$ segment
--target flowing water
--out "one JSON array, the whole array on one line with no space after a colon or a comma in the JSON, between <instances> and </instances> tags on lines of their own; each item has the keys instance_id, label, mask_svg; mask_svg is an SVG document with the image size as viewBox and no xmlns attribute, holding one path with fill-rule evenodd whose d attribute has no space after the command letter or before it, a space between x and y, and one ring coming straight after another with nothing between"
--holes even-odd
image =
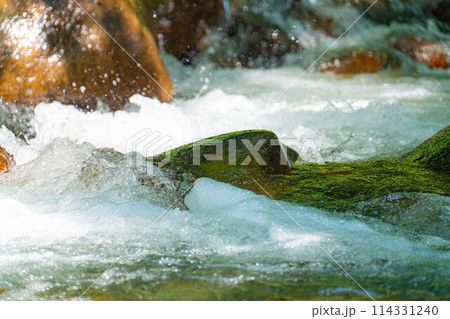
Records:
<instances>
[{"instance_id":1,"label":"flowing water","mask_svg":"<svg viewBox=\"0 0 450 319\"><path fill-rule=\"evenodd\" d=\"M189 143L194 139L242 129L257 128L271 129L285 139L313 139L325 161L345 161L397 156L409 150L450 123L450 76L443 70L385 71L377 74L344 76L308 73L295 83L291 89L278 98L305 70L304 62L319 52L316 46L311 51L287 57L284 66L276 69L218 69L206 62L194 68L182 66L171 57L164 57L179 93L176 102L169 105L138 95L134 96L125 110L113 113L99 111L87 113L59 103L38 105L28 122L34 133L26 138L16 136L14 124L0 127L0 144L15 156L18 166L9 174L4 176L0 185L0 300L55 299L137 300L220 299L369 299L369 295L376 299L448 299L450 295L448 281L450 274L449 233L445 231L433 235L350 214L340 214L281 202L208 179L198 179L184 200L184 205L170 205L177 200L177 194L148 188L138 181L130 164L98 149L111 148L123 153L131 152L130 140L142 130L149 129L162 134L165 142L148 147L144 152L151 153ZM447 197L427 196L416 203L415 210L439 212L439 223L450 223L450 201ZM372 35L382 37L384 27ZM349 277L336 262L355 279Z\"/></svg>"}]
</instances>

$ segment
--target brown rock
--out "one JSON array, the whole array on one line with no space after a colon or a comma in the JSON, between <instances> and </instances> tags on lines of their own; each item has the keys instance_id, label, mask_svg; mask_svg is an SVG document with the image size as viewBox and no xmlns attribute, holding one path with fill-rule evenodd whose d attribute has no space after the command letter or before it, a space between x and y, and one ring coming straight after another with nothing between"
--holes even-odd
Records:
<instances>
[{"instance_id":1,"label":"brown rock","mask_svg":"<svg viewBox=\"0 0 450 319\"><path fill-rule=\"evenodd\" d=\"M327 62L320 65L320 70L325 73L342 74L350 74L371 73L375 73L387 67L388 63L387 59L387 55L377 52L354 52L350 55L334 58Z\"/></svg>"},{"instance_id":2,"label":"brown rock","mask_svg":"<svg viewBox=\"0 0 450 319\"><path fill-rule=\"evenodd\" d=\"M169 1L160 9L158 31L163 37L163 44L166 52L173 55L184 62L189 63L191 56L198 52L202 51L208 47L205 37L211 28L217 25L223 17L224 9L223 4L221 0L180 0L176 1Z\"/></svg>"},{"instance_id":3,"label":"brown rock","mask_svg":"<svg viewBox=\"0 0 450 319\"><path fill-rule=\"evenodd\" d=\"M86 12L74 0L43 0L39 1L11 0L0 0L0 98L5 102L17 104L35 105L40 102L57 101L95 110L98 99L107 104L114 110L121 109L130 96L137 93L151 97L156 97L165 102L170 102L173 86L168 73L160 58L157 46L151 34L141 24L127 0L77 0ZM128 51L133 60L120 48L119 44ZM106 30L117 43L108 36Z\"/></svg>"},{"instance_id":4,"label":"brown rock","mask_svg":"<svg viewBox=\"0 0 450 319\"><path fill-rule=\"evenodd\" d=\"M393 45L396 49L400 50L408 55L417 62L426 64L429 68L434 69L440 68L443 69L448 69L450 66L450 58L448 49L438 44L416 37L410 37L408 38L400 39Z\"/></svg>"},{"instance_id":5,"label":"brown rock","mask_svg":"<svg viewBox=\"0 0 450 319\"><path fill-rule=\"evenodd\" d=\"M9 172L11 168L15 165L14 157L10 154L3 148L0 145L0 174L3 173Z\"/></svg>"}]
</instances>

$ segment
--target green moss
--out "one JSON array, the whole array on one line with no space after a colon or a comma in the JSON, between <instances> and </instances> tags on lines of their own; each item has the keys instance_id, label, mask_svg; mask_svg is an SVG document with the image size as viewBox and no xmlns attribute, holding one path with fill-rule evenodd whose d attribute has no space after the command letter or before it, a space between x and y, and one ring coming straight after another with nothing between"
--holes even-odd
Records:
<instances>
[{"instance_id":1,"label":"green moss","mask_svg":"<svg viewBox=\"0 0 450 319\"><path fill-rule=\"evenodd\" d=\"M315 164L297 165L293 170L291 176L284 177L285 189L280 193L275 193L275 198L334 211L355 211L359 202L373 200L394 193L429 193L448 196L450 191L450 180L448 176L442 173L433 171L418 163L386 160L364 162L346 163L327 163L322 166Z\"/></svg>"},{"instance_id":2,"label":"green moss","mask_svg":"<svg viewBox=\"0 0 450 319\"><path fill-rule=\"evenodd\" d=\"M252 190L261 193L261 189L253 180L253 179L267 186L267 183L272 181L268 177L281 174L288 174L290 170L290 166L280 164L280 160L283 154L281 148L277 145L271 145L269 141L278 139L276 135L272 132L264 130L249 130L225 134L213 137L180 147L161 155L147 159L157 164L161 163L166 157L170 158L170 162L162 168L172 174L179 175L186 173L192 174L193 178L207 177L239 187ZM267 165L259 165L255 159L251 155L243 141L248 140L254 147L259 141L264 141L258 153ZM223 155L221 160L207 160L204 155L213 154L217 154L217 149L215 143L220 142L223 146ZM234 153L229 144L231 140L236 141L235 158L235 164L230 162L230 154ZM298 154L293 149L288 149L288 157L293 161L297 159ZM200 165L196 165L194 161L194 150L200 150ZM251 162L246 165L242 165L248 156L250 156Z\"/></svg>"},{"instance_id":3,"label":"green moss","mask_svg":"<svg viewBox=\"0 0 450 319\"><path fill-rule=\"evenodd\" d=\"M260 139L271 140L278 138L273 132L261 130L235 132L214 137L181 147L152 159L155 163L159 163L169 154L172 160L163 169L178 177L188 172L193 179L207 177L262 194L268 193L275 199L312 206L332 211L352 211L380 218L374 209L366 207L362 213L360 204L382 198L393 193L423 193L450 196L450 177L448 173L450 129L447 127L403 157L383 160L347 163L305 164L295 163L292 168L280 165L280 147L271 146L266 142L259 152L268 165L262 166L253 160L249 165L240 165L249 154L242 140L247 138L254 146ZM193 149L199 146L202 154L215 154L216 146L207 144L219 140L224 141L223 161L207 161L202 155L200 165L193 165ZM236 155L237 165L230 165L228 161L229 151L227 142L232 139L237 140ZM291 149L290 159L297 158L298 154ZM409 205L409 201L405 198L404 202Z\"/></svg>"},{"instance_id":4,"label":"green moss","mask_svg":"<svg viewBox=\"0 0 450 319\"><path fill-rule=\"evenodd\" d=\"M419 163L431 169L441 171L447 174L450 172L450 126L447 126L409 153L399 159L405 162L412 162Z\"/></svg>"}]
</instances>

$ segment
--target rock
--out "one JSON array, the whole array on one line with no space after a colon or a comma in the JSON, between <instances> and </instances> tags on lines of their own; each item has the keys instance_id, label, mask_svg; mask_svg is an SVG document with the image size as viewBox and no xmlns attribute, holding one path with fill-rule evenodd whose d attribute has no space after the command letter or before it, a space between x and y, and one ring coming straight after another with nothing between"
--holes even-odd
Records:
<instances>
[{"instance_id":1,"label":"rock","mask_svg":"<svg viewBox=\"0 0 450 319\"><path fill-rule=\"evenodd\" d=\"M372 52L353 52L352 54L339 57L335 57L327 62L323 63L319 66L320 70L325 73L342 74L376 73L384 69L388 66L388 58L387 54L376 52Z\"/></svg>"},{"instance_id":2,"label":"rock","mask_svg":"<svg viewBox=\"0 0 450 319\"><path fill-rule=\"evenodd\" d=\"M442 1L434 1L431 6L429 5L424 9L427 10L425 11L430 10L431 15L433 16L443 24L440 25L443 30L445 28L446 31L450 31L450 2L445 0L440 0Z\"/></svg>"},{"instance_id":3,"label":"rock","mask_svg":"<svg viewBox=\"0 0 450 319\"><path fill-rule=\"evenodd\" d=\"M396 193L368 202L363 202L359 205L358 214L374 217L391 224L400 226L411 231L415 234L438 236L448 240L450 239L450 232L448 231L450 226L450 216L447 209L450 205L450 197L440 196L433 194L407 193Z\"/></svg>"},{"instance_id":4,"label":"rock","mask_svg":"<svg viewBox=\"0 0 450 319\"><path fill-rule=\"evenodd\" d=\"M226 134L199 141L146 160L158 165L175 180L186 180L191 182L200 177L207 177L261 194L268 194L275 199L321 208L331 211L354 212L377 217L376 211L370 209L370 205L361 211L361 203L373 201L397 193L409 194L416 193L450 196L450 177L448 173L450 128L449 126L405 156L394 159L346 163L306 164L295 162L299 157L294 150L276 145L270 146L269 140L278 141L277 136L270 131L245 131ZM251 161L246 163L249 152L247 147L248 142L258 148L262 159L266 165L262 165L251 156ZM223 143L223 156L216 158L205 158L217 153L216 145L220 145ZM230 154L235 154L229 143L236 139L236 161L230 161ZM283 161L288 153L289 163ZM256 143L265 140L260 146Z\"/></svg>"},{"instance_id":5,"label":"rock","mask_svg":"<svg viewBox=\"0 0 450 319\"><path fill-rule=\"evenodd\" d=\"M450 180L449 176L441 172L434 171L418 163L397 161L388 159L374 161L345 163L327 163L323 166L315 164L295 165L290 175L284 178L285 189L280 193L277 189L274 193L274 198L316 207L332 211L357 211L359 203L369 201L396 193L428 193L446 196L450 196Z\"/></svg>"},{"instance_id":6,"label":"rock","mask_svg":"<svg viewBox=\"0 0 450 319\"><path fill-rule=\"evenodd\" d=\"M331 210L342 211L357 211L359 203L366 201L370 201L387 196L394 193L423 193L450 196L449 154L450 126L447 127L409 153L397 159L390 159L371 161L347 163L327 163L323 166L312 164L294 165L290 175L283 178L286 188L280 193L277 189L274 194L275 198Z\"/></svg>"},{"instance_id":7,"label":"rock","mask_svg":"<svg viewBox=\"0 0 450 319\"><path fill-rule=\"evenodd\" d=\"M401 157L402 161L409 162L418 163L430 169L443 172L443 173L450 174L450 126L447 126L409 153Z\"/></svg>"},{"instance_id":8,"label":"rock","mask_svg":"<svg viewBox=\"0 0 450 319\"><path fill-rule=\"evenodd\" d=\"M290 174L291 164L298 159L298 154L292 149L288 148L280 143L277 136L273 132L261 130L252 130L231 133L217 136L199 141L176 149L164 154L148 159L150 161L161 166L163 170L170 173L180 179L184 179L183 174L189 173L193 179L207 177L243 188L252 190L258 193L263 193L253 179L265 186L269 176ZM216 158L211 157L221 152L223 153ZM168 160L168 164L160 165Z\"/></svg>"},{"instance_id":9,"label":"rock","mask_svg":"<svg viewBox=\"0 0 450 319\"><path fill-rule=\"evenodd\" d=\"M0 0L0 97L4 102L16 104L35 105L40 102L59 101L66 104L74 104L85 109L95 109L98 101L108 104L113 111L122 108L130 96L137 93L151 97L156 97L165 102L170 102L173 91L173 85L159 55L157 46L151 34L143 26L127 0L99 0L95 2L84 0L77 1L89 14L88 14L72 0L23 1ZM130 53L135 62L106 34L105 29L118 43ZM148 74L138 67L136 60ZM100 25L88 16L91 15ZM149 75L157 81L152 80Z\"/></svg>"},{"instance_id":10,"label":"rock","mask_svg":"<svg viewBox=\"0 0 450 319\"><path fill-rule=\"evenodd\" d=\"M166 52L173 55L186 64L190 64L192 57L197 53L205 50L208 46L208 39L206 39L207 34L211 32L211 28L217 26L224 18L224 9L222 0L181 0L177 1L168 1L160 10L159 17L158 32L162 35L164 48Z\"/></svg>"},{"instance_id":11,"label":"rock","mask_svg":"<svg viewBox=\"0 0 450 319\"><path fill-rule=\"evenodd\" d=\"M378 0L372 7L371 9L366 12L365 17L377 23L389 25L394 22L403 23L419 23L424 26L431 21L439 27L444 32L450 31L450 26L448 22L450 21L450 2L447 0L425 0L421 1L415 0ZM356 7L362 14L368 7L374 3L374 0L336 0L336 4L344 4Z\"/></svg>"},{"instance_id":12,"label":"rock","mask_svg":"<svg viewBox=\"0 0 450 319\"><path fill-rule=\"evenodd\" d=\"M226 11L227 19L214 31L212 36L214 40L207 53L211 61L221 67L233 68L242 66L251 68L262 67L277 67L281 65L283 57L288 53L293 52L297 52L301 49L296 37L292 23L287 23L292 8L289 2L263 2L252 0L229 1Z\"/></svg>"},{"instance_id":13,"label":"rock","mask_svg":"<svg viewBox=\"0 0 450 319\"><path fill-rule=\"evenodd\" d=\"M159 44L168 53L173 55L185 64L191 64L193 57L207 48L211 43L209 36L214 28L223 22L224 16L224 8L222 0L146 0L128 0L137 13L142 22L151 30L153 34L158 34L159 38Z\"/></svg>"},{"instance_id":14,"label":"rock","mask_svg":"<svg viewBox=\"0 0 450 319\"><path fill-rule=\"evenodd\" d=\"M12 132L18 137L22 139L26 142L31 139L36 137L36 133L34 128L32 126L31 121L34 116L34 110L30 108L25 108L18 106L13 105L9 105L0 102L0 127L5 126L8 130Z\"/></svg>"},{"instance_id":15,"label":"rock","mask_svg":"<svg viewBox=\"0 0 450 319\"><path fill-rule=\"evenodd\" d=\"M446 48L438 44L431 41L426 41L416 37L400 36L389 40L391 47L386 47L386 52L368 51L356 51L351 53L333 57L327 61L320 64L318 68L322 73L344 74L376 73L387 68L397 68L401 66L401 61L394 52L389 52L393 49L400 51L412 58L417 63L423 63L433 70L438 68L447 69L450 67L450 56Z\"/></svg>"},{"instance_id":16,"label":"rock","mask_svg":"<svg viewBox=\"0 0 450 319\"><path fill-rule=\"evenodd\" d=\"M450 56L449 54L450 50L442 46L431 41L429 41L416 37L406 37L398 40L394 45L395 48L401 51L409 56L418 63L422 63L426 64L429 68L434 69L440 68L441 69L446 69L450 68Z\"/></svg>"},{"instance_id":17,"label":"rock","mask_svg":"<svg viewBox=\"0 0 450 319\"><path fill-rule=\"evenodd\" d=\"M287 15L291 6L284 3L266 3L262 5L260 1L252 0L227 1L217 0L183 0L177 1L167 0L157 1L160 5L155 5L156 1L134 0L141 13L141 18L151 30L161 36L160 44L164 46L165 51L175 56L185 64L195 63L195 58L198 54L203 52L211 62L221 67L234 68L238 66L249 67L261 67L280 66L282 57L287 53L296 51L299 46L293 36L278 23L273 22L269 13ZM265 7L270 4L270 8Z\"/></svg>"},{"instance_id":18,"label":"rock","mask_svg":"<svg viewBox=\"0 0 450 319\"><path fill-rule=\"evenodd\" d=\"M0 145L0 174L9 172L11 168L15 165L14 157L10 154L3 148Z\"/></svg>"}]
</instances>

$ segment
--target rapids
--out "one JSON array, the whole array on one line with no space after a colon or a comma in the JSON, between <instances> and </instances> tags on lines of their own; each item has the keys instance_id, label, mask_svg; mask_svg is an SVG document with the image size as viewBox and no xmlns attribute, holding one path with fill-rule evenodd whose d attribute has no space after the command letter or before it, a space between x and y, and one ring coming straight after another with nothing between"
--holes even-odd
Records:
<instances>
[{"instance_id":1,"label":"rapids","mask_svg":"<svg viewBox=\"0 0 450 319\"><path fill-rule=\"evenodd\" d=\"M0 182L0 300L81 299L111 300L246 299L370 299L445 299L450 298L448 279L450 275L449 235L430 236L348 213L342 214L281 202L208 179L200 179L193 185L182 206L176 204L176 195L147 188L139 183L126 162L112 161L105 155L92 156L94 150L109 147L123 153L133 152L133 138L144 130L151 130L165 137L158 143L138 150L144 155L150 155L191 142L196 139L242 129L259 128L272 130L282 138L314 141L325 161L348 161L397 156L409 150L450 123L450 79L449 72L418 67L412 70L410 61L403 57L406 66L400 70L353 76L339 76L310 72L297 81L308 65L330 41L310 32L310 50L287 56L282 67L271 69L219 69L205 62L194 67L183 67L173 57L163 56L177 88L177 100L169 105L140 95L133 96L125 109L114 113L101 111L86 112L58 103L38 105L32 114L26 115L26 126L32 133L17 137L25 122L7 121L0 128L0 144L13 154L18 165ZM376 28L368 35L365 22L354 31L368 45L373 40L380 44L389 32L394 33L401 27L395 24ZM444 211L442 223L449 223L450 202L449 198L432 195L414 208ZM346 17L341 24L348 25L354 19L354 13L343 10L335 13ZM441 32L434 27L413 26L411 33L418 28L434 34ZM334 258L365 290L361 289L330 257ZM339 45L336 50L355 46L349 39ZM0 121L11 117L0 109ZM92 169L86 169L86 162L93 163ZM289 214L302 226L295 225ZM293 88L282 94L295 81ZM106 270L105 274L94 282Z\"/></svg>"}]
</instances>

